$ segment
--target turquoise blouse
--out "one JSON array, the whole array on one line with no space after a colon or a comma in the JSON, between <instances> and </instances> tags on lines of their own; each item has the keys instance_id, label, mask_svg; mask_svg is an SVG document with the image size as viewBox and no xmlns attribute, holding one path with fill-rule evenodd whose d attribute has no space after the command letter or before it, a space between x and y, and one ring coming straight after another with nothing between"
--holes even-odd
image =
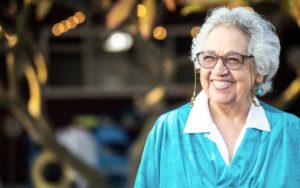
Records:
<instances>
[{"instance_id":1,"label":"turquoise blouse","mask_svg":"<svg viewBox=\"0 0 300 188\"><path fill-rule=\"evenodd\" d=\"M192 134L184 134L183 132L190 110L190 104L187 104L175 110L169 112L161 116L157 121L148 136L144 149L142 158L135 182L135 188L186 188L203 187L207 188L216 187L239 187L246 188L250 187L269 188L300 188L300 119L296 116L279 110L266 104L261 102L261 104L264 109L271 128L271 132L261 131L257 129L247 129L244 137L229 166L226 165L215 144L202 133Z\"/></svg>"}]
</instances>

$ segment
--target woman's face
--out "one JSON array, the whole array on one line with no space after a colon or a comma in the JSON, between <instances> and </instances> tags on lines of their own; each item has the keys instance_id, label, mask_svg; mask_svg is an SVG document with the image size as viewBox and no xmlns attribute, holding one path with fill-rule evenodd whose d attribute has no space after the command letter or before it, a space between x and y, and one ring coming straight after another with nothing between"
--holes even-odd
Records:
<instances>
[{"instance_id":1,"label":"woman's face","mask_svg":"<svg viewBox=\"0 0 300 188\"><path fill-rule=\"evenodd\" d=\"M207 69L202 67L200 69L200 79L202 87L208 96L211 102L215 104L224 105L230 105L234 104L238 105L250 102L250 92L253 81L259 77L255 73L254 66L251 59L246 58L242 67L237 70L228 70L223 64L221 59L219 58L215 67L211 69ZM204 51L212 51L216 53L216 55L223 56L230 52L236 52L241 54L248 55L247 53L249 41L248 37L245 33L238 29L232 26L224 25L219 25L212 30L204 44Z\"/></svg>"}]
</instances>

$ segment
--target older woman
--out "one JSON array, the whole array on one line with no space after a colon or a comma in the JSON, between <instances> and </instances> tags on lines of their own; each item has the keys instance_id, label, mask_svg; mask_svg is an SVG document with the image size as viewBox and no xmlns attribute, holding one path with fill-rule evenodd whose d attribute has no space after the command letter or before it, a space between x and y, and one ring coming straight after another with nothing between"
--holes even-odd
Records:
<instances>
[{"instance_id":1,"label":"older woman","mask_svg":"<svg viewBox=\"0 0 300 188\"><path fill-rule=\"evenodd\" d=\"M300 187L300 119L294 115L281 111L258 100L256 96L264 95L271 90L273 77L278 69L280 49L279 39L275 33L272 24L254 12L244 8L229 9L225 8L216 8L207 19L197 37L193 40L192 51L192 58L196 68L200 70L200 79L203 90L197 96L192 106L188 104L165 114L159 118L148 136L135 184L135 188L144 187L162 187L166 188L175 187L273 187Z\"/></svg>"}]
</instances>

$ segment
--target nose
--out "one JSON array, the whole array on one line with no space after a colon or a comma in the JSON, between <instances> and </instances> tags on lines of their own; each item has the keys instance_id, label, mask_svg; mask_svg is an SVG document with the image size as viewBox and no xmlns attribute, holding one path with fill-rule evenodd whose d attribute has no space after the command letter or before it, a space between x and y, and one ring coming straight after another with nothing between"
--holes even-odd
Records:
<instances>
[{"instance_id":1,"label":"nose","mask_svg":"<svg viewBox=\"0 0 300 188\"><path fill-rule=\"evenodd\" d=\"M220 56L217 60L217 62L213 69L212 68L212 73L216 74L217 75L223 75L228 73L228 70L224 65L223 61L221 57Z\"/></svg>"}]
</instances>

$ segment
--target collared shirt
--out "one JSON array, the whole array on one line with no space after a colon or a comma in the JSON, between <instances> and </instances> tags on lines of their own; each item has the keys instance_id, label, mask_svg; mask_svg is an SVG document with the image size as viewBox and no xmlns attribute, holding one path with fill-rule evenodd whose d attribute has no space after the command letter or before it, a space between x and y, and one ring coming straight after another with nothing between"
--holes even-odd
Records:
<instances>
[{"instance_id":1,"label":"collared shirt","mask_svg":"<svg viewBox=\"0 0 300 188\"><path fill-rule=\"evenodd\" d=\"M206 136L207 132L213 135L213 126L207 103L207 99L204 94L203 104L200 103L202 92L197 99L196 105L191 109L189 103L168 112L160 116L151 130L146 141L140 165L138 170L134 187L137 188L159 188L170 187L174 188L215 187L300 187L300 142L299 138L300 132L300 120L298 116L281 111L261 101L260 104L263 110L255 106L251 106L248 113L245 134L239 138L243 139L228 166L226 164L216 143ZM265 113L269 124L269 131L263 131L260 124L265 125L260 115ZM197 113L199 107L208 113ZM187 132L193 131L198 133L194 134L184 133L185 127ZM209 126L202 126L210 122ZM206 115L208 119L202 118ZM188 118L190 122L187 123ZM223 141L224 149L225 145Z\"/></svg>"},{"instance_id":2,"label":"collared shirt","mask_svg":"<svg viewBox=\"0 0 300 188\"><path fill-rule=\"evenodd\" d=\"M212 119L209 109L208 104L208 98L205 92L201 91L196 98L194 105L189 114L185 128L183 133L204 133L207 138L208 138L216 144L219 151L223 159L228 167L230 163L227 147L224 140ZM263 108L260 104L257 98L253 98L258 105L252 104L249 111L246 122L241 131L237 139L235 144L232 158L233 158L245 134L246 129L249 128L258 129L258 130L270 132L270 126Z\"/></svg>"},{"instance_id":3,"label":"collared shirt","mask_svg":"<svg viewBox=\"0 0 300 188\"><path fill-rule=\"evenodd\" d=\"M238 187L254 187L258 188L267 187L285 187L289 188L300 187L300 142L299 138L300 132L300 120L297 116L281 111L261 101L260 104L263 110L255 106L251 106L248 113L245 134L240 136L242 140L229 165L227 165L218 149L217 144L205 135L213 135L213 126L207 103L207 97L203 99L205 105L198 104L201 100L201 93L192 110L189 103L168 112L160 116L147 137L134 188L163 188L167 187L178 188L183 188L205 187L209 188ZM261 130L260 124L265 125L260 115L265 113L267 118L271 132ZM199 107L206 109L206 115L210 118L198 118L205 116L205 113L197 113ZM195 134L183 133L185 128L187 132L198 132ZM202 126L210 122L208 128ZM199 133L202 129L205 133ZM187 125L188 117L190 122ZM192 127L190 123L194 124Z\"/></svg>"}]
</instances>

